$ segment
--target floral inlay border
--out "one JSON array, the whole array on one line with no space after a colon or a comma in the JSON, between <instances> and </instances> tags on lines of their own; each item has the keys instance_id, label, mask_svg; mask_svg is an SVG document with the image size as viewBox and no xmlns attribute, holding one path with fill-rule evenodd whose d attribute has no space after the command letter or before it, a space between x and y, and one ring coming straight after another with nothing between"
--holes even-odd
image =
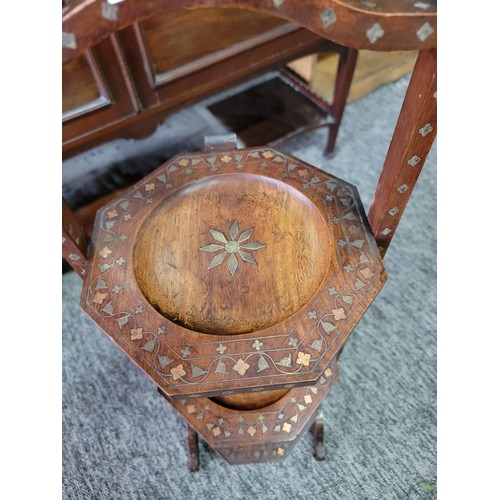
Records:
<instances>
[{"instance_id":1,"label":"floral inlay border","mask_svg":"<svg viewBox=\"0 0 500 500\"><path fill-rule=\"evenodd\" d=\"M161 167L136 185L122 197L99 212L93 238L95 248L82 294L81 306L154 379L162 387L170 394L195 398L211 392L211 385L222 384L235 389L252 386L258 391L260 380L276 379L277 386L292 387L297 383L317 378L318 369L340 348L353 327L352 317L363 312L386 280L383 266L354 187L298 160L266 148L262 149L180 156ZM132 248L129 238L154 206L176 188L207 176L232 172L245 172L264 175L284 181L303 192L323 210L335 237L337 256L342 265L313 300L306 314L284 331L277 326L260 333L257 342L252 335L227 336L223 341L214 342L213 337L196 334L172 324L149 305L137 288L124 285L131 270ZM232 225L230 240L225 236L226 242L235 241L240 228ZM251 228L243 231L238 239L251 237ZM177 331L175 337L168 334L174 327ZM290 380L283 386L283 376Z\"/></svg>"},{"instance_id":2,"label":"floral inlay border","mask_svg":"<svg viewBox=\"0 0 500 500\"><path fill-rule=\"evenodd\" d=\"M207 398L174 400L167 398L177 412L220 454L230 463L245 463L255 461L274 461L283 459L289 454L300 437L305 427L310 425L319 405L333 385L337 382L339 374L337 360L334 358L318 382L313 386L295 388L290 391L277 402L264 408L250 411L229 411Z\"/></svg>"}]
</instances>

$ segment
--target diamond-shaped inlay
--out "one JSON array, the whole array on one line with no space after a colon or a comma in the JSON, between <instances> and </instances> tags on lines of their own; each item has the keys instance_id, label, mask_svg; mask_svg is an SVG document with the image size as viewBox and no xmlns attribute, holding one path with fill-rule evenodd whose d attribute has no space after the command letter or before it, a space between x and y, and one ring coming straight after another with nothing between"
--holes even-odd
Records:
<instances>
[{"instance_id":1,"label":"diamond-shaped inlay","mask_svg":"<svg viewBox=\"0 0 500 500\"><path fill-rule=\"evenodd\" d=\"M381 25L379 23L375 23L372 27L367 30L366 34L371 44L372 43L373 44L385 34L385 32Z\"/></svg>"},{"instance_id":2,"label":"diamond-shaped inlay","mask_svg":"<svg viewBox=\"0 0 500 500\"><path fill-rule=\"evenodd\" d=\"M62 35L62 47L64 48L75 49L77 48L76 39L75 35L72 33L63 32Z\"/></svg>"},{"instance_id":3,"label":"diamond-shaped inlay","mask_svg":"<svg viewBox=\"0 0 500 500\"><path fill-rule=\"evenodd\" d=\"M112 21L117 21L118 18L119 8L117 5L111 5L107 3L102 3L102 17L105 19Z\"/></svg>"},{"instance_id":4,"label":"diamond-shaped inlay","mask_svg":"<svg viewBox=\"0 0 500 500\"><path fill-rule=\"evenodd\" d=\"M333 8L329 8L321 13L320 16L322 22L323 28L326 28L336 22L336 16L335 12Z\"/></svg>"},{"instance_id":5,"label":"diamond-shaped inlay","mask_svg":"<svg viewBox=\"0 0 500 500\"><path fill-rule=\"evenodd\" d=\"M425 22L419 29L416 33L418 38L423 42L435 31L433 29L428 22Z\"/></svg>"}]
</instances>

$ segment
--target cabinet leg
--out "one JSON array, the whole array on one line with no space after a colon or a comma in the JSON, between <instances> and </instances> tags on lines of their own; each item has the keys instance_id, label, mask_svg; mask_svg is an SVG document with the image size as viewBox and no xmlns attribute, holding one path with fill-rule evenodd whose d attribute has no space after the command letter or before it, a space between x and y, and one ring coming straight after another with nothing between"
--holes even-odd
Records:
<instances>
[{"instance_id":1,"label":"cabinet leg","mask_svg":"<svg viewBox=\"0 0 500 500\"><path fill-rule=\"evenodd\" d=\"M330 127L325 154L328 155L333 153L338 132L347 100L348 95L352 81L358 55L358 50L350 48L341 52L334 89L333 102L329 110L336 122Z\"/></svg>"},{"instance_id":2,"label":"cabinet leg","mask_svg":"<svg viewBox=\"0 0 500 500\"><path fill-rule=\"evenodd\" d=\"M199 457L198 436L197 432L188 425L187 429L188 439L189 461L189 468L190 472L195 472L199 470Z\"/></svg>"},{"instance_id":3,"label":"cabinet leg","mask_svg":"<svg viewBox=\"0 0 500 500\"><path fill-rule=\"evenodd\" d=\"M315 459L319 461L325 459L326 455L324 444L324 425L322 415L319 414L315 419L312 424L311 429L313 440L313 452Z\"/></svg>"}]
</instances>

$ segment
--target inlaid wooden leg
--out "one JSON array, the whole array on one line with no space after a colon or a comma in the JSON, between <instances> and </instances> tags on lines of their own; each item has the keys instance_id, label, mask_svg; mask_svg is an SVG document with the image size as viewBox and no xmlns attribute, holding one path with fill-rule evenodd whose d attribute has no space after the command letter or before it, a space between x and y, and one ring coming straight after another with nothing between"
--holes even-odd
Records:
<instances>
[{"instance_id":1,"label":"inlaid wooden leg","mask_svg":"<svg viewBox=\"0 0 500 500\"><path fill-rule=\"evenodd\" d=\"M189 464L189 468L190 472L195 472L199 470L199 457L198 436L197 432L190 426L188 424L187 428L188 438Z\"/></svg>"},{"instance_id":2,"label":"inlaid wooden leg","mask_svg":"<svg viewBox=\"0 0 500 500\"><path fill-rule=\"evenodd\" d=\"M372 231L376 239L379 249L383 257L390 243L413 190L427 156L436 136L436 125L437 113L436 98L437 58L436 49L420 51L417 59L383 168L368 216Z\"/></svg>"},{"instance_id":3,"label":"inlaid wooden leg","mask_svg":"<svg viewBox=\"0 0 500 500\"><path fill-rule=\"evenodd\" d=\"M335 83L333 100L330 112L336 122L330 126L325 154L331 154L334 149L337 136L351 84L353 75L355 68L358 55L358 50L350 48L341 52L339 61L337 74Z\"/></svg>"},{"instance_id":4,"label":"inlaid wooden leg","mask_svg":"<svg viewBox=\"0 0 500 500\"><path fill-rule=\"evenodd\" d=\"M325 459L326 455L324 444L324 428L323 417L321 413L318 413L311 426L311 429L313 441L313 452L315 459L319 461Z\"/></svg>"}]
</instances>

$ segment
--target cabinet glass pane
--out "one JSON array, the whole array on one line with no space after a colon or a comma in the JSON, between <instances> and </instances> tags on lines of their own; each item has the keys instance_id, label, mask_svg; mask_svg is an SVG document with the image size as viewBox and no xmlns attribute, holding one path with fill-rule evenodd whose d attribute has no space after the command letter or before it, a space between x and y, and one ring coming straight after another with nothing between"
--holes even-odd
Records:
<instances>
[{"instance_id":1,"label":"cabinet glass pane","mask_svg":"<svg viewBox=\"0 0 500 500\"><path fill-rule=\"evenodd\" d=\"M285 21L272 16L238 9L204 9L182 10L152 17L142 23L145 38L156 74L164 73L230 46L271 30L286 23Z\"/></svg>"},{"instance_id":2,"label":"cabinet glass pane","mask_svg":"<svg viewBox=\"0 0 500 500\"><path fill-rule=\"evenodd\" d=\"M63 91L62 106L63 113L84 106L102 96L100 91L88 62L84 55L79 57L63 66L62 71L62 87Z\"/></svg>"}]
</instances>

